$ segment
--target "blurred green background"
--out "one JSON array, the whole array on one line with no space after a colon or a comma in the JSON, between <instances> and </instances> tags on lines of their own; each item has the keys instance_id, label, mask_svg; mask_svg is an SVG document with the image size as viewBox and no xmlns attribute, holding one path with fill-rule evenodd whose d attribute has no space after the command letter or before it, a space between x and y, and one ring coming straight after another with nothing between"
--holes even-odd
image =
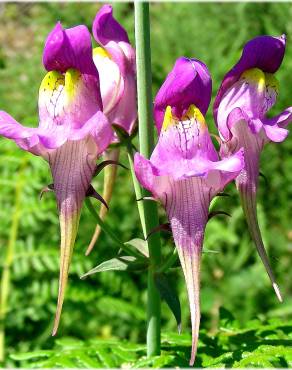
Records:
<instances>
[{"instance_id":1,"label":"blurred green background","mask_svg":"<svg viewBox=\"0 0 292 370\"><path fill-rule=\"evenodd\" d=\"M72 262L70 280L57 339L50 336L56 303L58 282L59 229L54 194L46 194L41 202L38 197L40 189L51 182L48 166L42 159L20 150L13 142L0 138L0 278L5 267L10 269L10 284L7 310L4 322L6 355L4 366L19 366L19 362L13 359L13 354L52 348L60 338L76 338L80 340L117 338L126 339L131 343L141 343L145 341L146 292L147 276L141 273L106 272L81 281L80 276L99 263L116 255L118 249L104 233L88 258L84 254L96 224L84 206ZM234 184L229 185L226 190L232 197L220 199L217 207L231 213L231 218L218 217L211 220L206 229L205 247L219 253L204 253L202 263L201 328L207 333L216 333L219 327L219 311L222 306L232 313L243 329L254 318L264 321L273 318L285 322L292 318L292 137L288 138L283 144L267 144L261 158L261 170L267 178L267 184L261 179L258 200L259 219L267 249L284 298L284 303L278 304L266 274L248 234ZM261 34L287 35L287 49L283 64L277 75L280 85L280 96L272 113L277 113L287 106L292 105L292 3L165 3L151 3L151 28L153 79L153 94L155 94L177 58L182 55L200 59L207 64L213 79L213 99L225 73L230 69L239 57L244 43L251 38ZM65 28L84 23L91 29L91 23L101 4L95 3L0 3L0 109L8 112L26 126L36 126L38 122L37 102L39 85L45 73L42 63L42 50L46 36L59 19ZM134 237L142 237L134 194L129 173L119 168L118 179L107 220L125 242ZM132 3L113 3L114 13L129 33L130 40L134 43L134 11ZM181 299L184 332L190 332L189 312L182 272L176 268L170 275ZM176 322L164 302L162 308L162 332L176 332ZM163 254L169 253L173 247L171 236L163 234ZM216 133L210 108L207 117L210 131ZM102 176L95 180L96 187L101 187ZM127 165L127 157L123 152L121 161ZM165 222L165 216L161 208L161 222ZM14 254L7 256L8 245Z\"/></svg>"}]
</instances>

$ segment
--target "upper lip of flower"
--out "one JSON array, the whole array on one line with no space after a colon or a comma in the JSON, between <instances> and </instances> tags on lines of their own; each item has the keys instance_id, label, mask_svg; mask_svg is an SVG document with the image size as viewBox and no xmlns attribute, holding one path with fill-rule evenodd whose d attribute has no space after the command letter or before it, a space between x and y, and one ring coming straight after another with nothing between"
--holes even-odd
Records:
<instances>
[{"instance_id":1,"label":"upper lip of flower","mask_svg":"<svg viewBox=\"0 0 292 370\"><path fill-rule=\"evenodd\" d=\"M243 49L241 57L231 70L225 75L218 91L214 103L213 108L215 123L217 120L218 108L221 100L226 91L237 81L244 71L253 68L258 68L264 72L271 73L275 73L279 68L284 57L286 42L286 37L284 34L279 37L275 37L267 35L259 36L247 42Z\"/></svg>"},{"instance_id":2,"label":"upper lip of flower","mask_svg":"<svg viewBox=\"0 0 292 370\"><path fill-rule=\"evenodd\" d=\"M231 136L232 125L236 122L241 121L245 121L248 125L251 131L255 134L262 132L262 137L265 143L270 140L277 142L281 142L287 137L288 132L284 127L290 122L292 115L292 107L290 107L274 118L268 118L264 116L267 112L274 104L278 95L278 83L273 73L277 71L281 64L284 56L286 41L285 35L278 37L274 37L265 35L257 37L251 40L244 46L241 58L235 65L225 76L215 99L213 110L215 122L218 128L221 138L226 141L230 140Z\"/></svg>"},{"instance_id":3,"label":"upper lip of flower","mask_svg":"<svg viewBox=\"0 0 292 370\"><path fill-rule=\"evenodd\" d=\"M194 104L201 112L204 116L206 113L211 99L212 81L209 72L205 64L198 60L184 57L179 57L175 63L173 68L162 85L157 94L154 101L154 117L157 129L160 131L164 117L165 110L167 106L171 106L176 116L179 118L184 114L191 104Z\"/></svg>"},{"instance_id":4,"label":"upper lip of flower","mask_svg":"<svg viewBox=\"0 0 292 370\"><path fill-rule=\"evenodd\" d=\"M94 51L94 61L98 69L100 77L102 98L104 105L104 111L107 115L110 122L122 127L129 135L133 131L137 117L136 101L135 56L135 50L131 45L126 31L117 21L113 16L113 8L109 5L103 5L97 13L93 23L92 30L95 39L102 47L98 48L99 52Z\"/></svg>"}]
</instances>

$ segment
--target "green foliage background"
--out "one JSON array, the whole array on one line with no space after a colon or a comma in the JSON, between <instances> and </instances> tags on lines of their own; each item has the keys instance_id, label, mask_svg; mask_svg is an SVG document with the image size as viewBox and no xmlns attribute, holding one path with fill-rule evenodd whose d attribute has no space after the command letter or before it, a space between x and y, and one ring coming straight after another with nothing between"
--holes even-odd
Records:
<instances>
[{"instance_id":1,"label":"green foliage background","mask_svg":"<svg viewBox=\"0 0 292 370\"><path fill-rule=\"evenodd\" d=\"M51 181L48 166L42 159L23 152L14 143L0 138L0 265L3 272L7 247L10 243L14 248L11 270L11 283L5 324L6 342L6 355L5 366L68 367L110 367L128 363L134 366L187 366L190 345L188 304L181 269L176 269L170 274L181 299L184 337L175 336L176 322L164 302L162 308L162 329L164 333L164 352L160 358L149 362L143 360L145 335L146 297L146 274L125 272L106 272L81 281L80 276L99 263L116 255L117 249L106 235L102 235L92 255L85 258L84 254L95 226L94 221L84 206L71 268L70 283L67 291L60 328L57 338L50 337L57 295L59 230L54 194L47 194L41 202L38 198L39 190ZM227 189L231 198L219 200L218 208L231 212L231 219L215 218L207 226L205 247L219 253L205 253L202 262L202 306L201 335L197 366L233 366L237 367L264 366L286 367L291 365L292 357L290 350L292 334L292 273L290 268L292 259L292 139L290 136L283 144L269 144L262 153L261 168L269 182L260 184L258 208L261 227L273 266L284 297L283 305L277 302L265 273L249 237L233 183ZM151 22L153 81L154 95L177 58L183 55L200 59L207 64L212 75L214 96L225 73L237 60L246 41L258 34L287 35L287 53L277 77L280 83L280 95L272 114L292 104L292 3L168 3L151 3ZM38 121L37 110L38 88L45 73L41 62L44 40L58 19L66 28L82 23L90 27L100 3L0 3L0 107L25 125L36 126ZM142 236L129 172L119 169L117 184L107 220L124 241ZM130 39L134 43L133 3L113 3L115 15L128 31ZM173 246L170 236L164 235L163 253L168 253ZM210 131L216 133L210 108L207 117ZM54 360L55 356L69 349L73 354ZM22 355L28 351L49 351L45 354ZM102 176L95 180L97 187L101 187ZM161 209L161 222L165 221L165 215ZM237 319L229 317L223 306ZM122 153L122 162L127 163L127 157ZM116 348L114 355L110 348Z\"/></svg>"}]
</instances>

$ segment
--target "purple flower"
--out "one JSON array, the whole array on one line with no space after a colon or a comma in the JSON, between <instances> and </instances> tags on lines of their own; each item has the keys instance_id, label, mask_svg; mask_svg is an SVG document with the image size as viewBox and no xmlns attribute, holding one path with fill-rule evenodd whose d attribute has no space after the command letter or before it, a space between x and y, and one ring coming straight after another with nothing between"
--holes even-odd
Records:
<instances>
[{"instance_id":1,"label":"purple flower","mask_svg":"<svg viewBox=\"0 0 292 370\"><path fill-rule=\"evenodd\" d=\"M275 117L267 119L266 114L275 103L278 95L278 83L274 75L282 63L285 50L285 35L280 37L262 36L254 38L245 45L241 58L236 64L225 76L216 97L214 105L214 117L224 144L221 150L221 155L227 157L243 146L245 153L245 167L235 181L240 194L249 229L258 251L267 271L280 302L281 296L272 271L263 243L257 219L256 206L256 196L258 184L260 154L265 144L270 141L281 142L287 137L288 133L285 127L292 119L292 106Z\"/></svg>"},{"instance_id":2,"label":"purple flower","mask_svg":"<svg viewBox=\"0 0 292 370\"><path fill-rule=\"evenodd\" d=\"M55 191L59 213L61 236L60 276L58 302L53 334L57 332L67 282L70 261L77 232L83 199L88 193L91 181L96 169L96 161L98 157L108 146L112 137L112 130L107 119L102 112L102 103L100 94L98 73L92 59L92 48L89 30L84 26L78 26L65 31L59 22L48 36L45 46L43 57L44 65L48 72L42 82L39 91L39 128L28 128L21 125L5 112L0 112L0 134L14 141L22 149L41 156L50 164L54 184L49 187Z\"/></svg>"},{"instance_id":3,"label":"purple flower","mask_svg":"<svg viewBox=\"0 0 292 370\"><path fill-rule=\"evenodd\" d=\"M191 104L195 104L204 116L208 109L210 103L212 87L212 82L208 71L205 65L198 60L181 57L177 59L177 60L172 70L168 75L162 86L155 97L154 106L154 116L156 125L159 132L161 128L167 106L171 106L173 114L178 118L182 117L188 109Z\"/></svg>"},{"instance_id":4,"label":"purple flower","mask_svg":"<svg viewBox=\"0 0 292 370\"><path fill-rule=\"evenodd\" d=\"M112 14L113 10L110 5L103 5L96 15L92 29L95 40L102 46L93 49L93 59L99 73L101 94L104 108L104 112L107 116L111 124L117 124L130 134L134 127L137 118L136 97L136 82L135 51L129 41L127 33L121 25L114 19Z\"/></svg>"},{"instance_id":5,"label":"purple flower","mask_svg":"<svg viewBox=\"0 0 292 370\"><path fill-rule=\"evenodd\" d=\"M243 149L225 160L220 160L211 140L202 111L206 114L211 93L211 78L205 65L195 59L179 58L155 98L156 123L160 131L159 140L149 160L136 153L135 158L135 171L139 182L159 200L166 210L186 281L190 305L192 324L192 351L190 365L194 363L197 347L200 318L199 290L200 286L200 260L205 229L208 218L208 211L211 200L224 188L226 184L235 178L244 166ZM179 70L183 71L184 79L175 77ZM164 105L165 105L163 123L161 119Z\"/></svg>"}]
</instances>

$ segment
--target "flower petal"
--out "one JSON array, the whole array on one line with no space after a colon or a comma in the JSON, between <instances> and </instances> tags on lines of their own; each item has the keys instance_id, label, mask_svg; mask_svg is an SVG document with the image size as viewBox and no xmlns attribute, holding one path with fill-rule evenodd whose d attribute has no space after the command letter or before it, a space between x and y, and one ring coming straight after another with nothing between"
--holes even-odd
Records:
<instances>
[{"instance_id":1,"label":"flower petal","mask_svg":"<svg viewBox=\"0 0 292 370\"><path fill-rule=\"evenodd\" d=\"M247 171L242 173L238 178L236 182L240 195L243 209L244 211L248 226L251 236L256 246L259 255L264 265L271 282L274 290L279 301L282 302L282 299L279 287L276 281L272 268L270 264L269 259L264 246L260 230L257 217L256 202L256 193L252 190L253 186L251 181L248 174L248 181L243 181L243 177L247 175L245 174L250 172L249 168ZM254 160L251 165L254 167Z\"/></svg>"},{"instance_id":2,"label":"flower petal","mask_svg":"<svg viewBox=\"0 0 292 370\"><path fill-rule=\"evenodd\" d=\"M120 126L130 135L133 131L137 118L137 112L136 101L137 97L136 92L136 80L134 74L129 74L124 81L124 90L120 100L119 101L116 106L108 116L110 122Z\"/></svg>"},{"instance_id":3,"label":"flower petal","mask_svg":"<svg viewBox=\"0 0 292 370\"><path fill-rule=\"evenodd\" d=\"M94 49L94 61L99 73L100 79L100 87L104 110L104 113L108 115L109 120L112 124L116 124L120 126L131 135L131 133L137 119L136 96L136 84L134 63L135 65L135 58L131 55L135 53L132 49L132 53L129 57L123 51L120 45L110 43L111 47L107 49L112 52L115 50L115 54L111 55L105 50L101 48Z\"/></svg>"},{"instance_id":4,"label":"flower petal","mask_svg":"<svg viewBox=\"0 0 292 370\"><path fill-rule=\"evenodd\" d=\"M211 98L212 82L207 66L198 60L181 57L177 59L177 60L172 70L169 74L155 97L154 106L154 115L155 121L158 131L160 131L163 121L164 114L167 106L171 107L175 116L176 116L179 120L192 103L205 115L207 111Z\"/></svg>"},{"instance_id":5,"label":"flower petal","mask_svg":"<svg viewBox=\"0 0 292 370\"><path fill-rule=\"evenodd\" d=\"M250 130L254 133L258 133L263 125L262 121L265 113L275 101L271 91L272 89L265 83L270 81L271 79L264 74L260 69L251 69L242 74L239 80L232 85L221 99L218 109L216 125L217 124L220 136L225 140L229 140L230 138L231 130L233 125L240 120L244 120L248 123Z\"/></svg>"},{"instance_id":6,"label":"flower petal","mask_svg":"<svg viewBox=\"0 0 292 370\"><path fill-rule=\"evenodd\" d=\"M10 139L14 140L17 145L22 149L30 152L36 155L41 155L46 157L46 149L43 145L38 135L38 128L28 128L22 125L13 119L10 115L3 111L0 111L0 135Z\"/></svg>"},{"instance_id":7,"label":"flower petal","mask_svg":"<svg viewBox=\"0 0 292 370\"><path fill-rule=\"evenodd\" d=\"M155 192L155 170L151 163L148 159L146 159L139 153L135 153L134 160L134 167L136 176L141 185L146 189L151 192Z\"/></svg>"},{"instance_id":8,"label":"flower petal","mask_svg":"<svg viewBox=\"0 0 292 370\"><path fill-rule=\"evenodd\" d=\"M244 121L239 121L232 127L232 139L228 142L224 143L221 149L221 155L229 155L240 148L244 147L245 165L236 179L236 185L239 191L249 230L258 252L267 272L277 296L280 302L282 298L268 259L262 239L260 230L257 219L256 200L259 172L259 159L262 148L266 140L264 134L254 135L250 130L247 123ZM224 147L226 151L224 154Z\"/></svg>"},{"instance_id":9,"label":"flower petal","mask_svg":"<svg viewBox=\"0 0 292 370\"><path fill-rule=\"evenodd\" d=\"M92 55L92 49L90 32L88 31L87 27L82 25L67 29L64 29L59 21L48 36L45 45L43 56L43 64L48 71L52 71L55 70L64 73L71 68L75 69L84 74L94 75L98 79L98 74L93 62Z\"/></svg>"},{"instance_id":10,"label":"flower petal","mask_svg":"<svg viewBox=\"0 0 292 370\"><path fill-rule=\"evenodd\" d=\"M113 131L110 125L106 116L100 111L99 111L89 119L84 125L84 126L79 129L71 130L69 137L68 135L68 140L74 140L72 141L80 140L84 139L88 135L92 137L94 141L97 146L97 154L98 156L105 151L111 142L113 137Z\"/></svg>"},{"instance_id":11,"label":"flower petal","mask_svg":"<svg viewBox=\"0 0 292 370\"><path fill-rule=\"evenodd\" d=\"M198 178L194 178L180 181L170 181L169 191L167 197L166 209L171 226L174 240L176 245L186 281L191 314L192 328L192 347L190 365L194 364L197 348L200 320L200 260L205 228L208 218L208 209L210 202L210 196L209 189L205 187L202 179Z\"/></svg>"},{"instance_id":12,"label":"flower petal","mask_svg":"<svg viewBox=\"0 0 292 370\"><path fill-rule=\"evenodd\" d=\"M97 148L92 138L88 137L80 141L69 141L58 149L49 154L49 163L51 168L54 184L54 189L56 196L58 206L61 232L61 244L60 249L61 253L60 262L60 273L58 301L53 333L54 336L57 331L60 319L62 307L64 301L65 291L68 279L69 268L74 244L77 233L82 204L96 167Z\"/></svg>"},{"instance_id":13,"label":"flower petal","mask_svg":"<svg viewBox=\"0 0 292 370\"><path fill-rule=\"evenodd\" d=\"M170 107L167 108L164 123L160 135L158 143L151 156L151 162L155 170L156 175L163 176L169 176L176 180L197 176L206 177L210 171L218 170L217 179L218 177L218 185L221 189L220 171L233 172L235 175L230 174L230 179L236 176L243 166L243 155L242 151L227 161L218 161L218 156L210 137L204 118L200 112L196 107L191 106L186 113L181 122L173 119Z\"/></svg>"},{"instance_id":14,"label":"flower petal","mask_svg":"<svg viewBox=\"0 0 292 370\"><path fill-rule=\"evenodd\" d=\"M64 74L54 71L48 72L41 84L39 92L39 105L40 127L45 130L62 126L65 131L81 128L84 123L98 111L102 109L101 97L96 78L89 75L82 75L78 70L70 69Z\"/></svg>"},{"instance_id":15,"label":"flower petal","mask_svg":"<svg viewBox=\"0 0 292 370\"><path fill-rule=\"evenodd\" d=\"M116 63L106 51L104 48L98 47L93 50L93 59L99 73L101 94L103 105L103 111L106 115L114 108L119 100L120 100L124 90L124 80L121 74L119 67Z\"/></svg>"},{"instance_id":16,"label":"flower petal","mask_svg":"<svg viewBox=\"0 0 292 370\"><path fill-rule=\"evenodd\" d=\"M286 109L283 112L276 116L272 118L265 118L264 121L264 126L265 132L268 138L272 141L277 142L281 142L285 140L289 133L289 131L283 128L286 127L292 120L292 107L290 107Z\"/></svg>"},{"instance_id":17,"label":"flower petal","mask_svg":"<svg viewBox=\"0 0 292 370\"><path fill-rule=\"evenodd\" d=\"M289 131L276 125L271 126L267 125L264 125L264 129L267 137L268 139L274 142L280 142L284 141L287 137L289 133Z\"/></svg>"},{"instance_id":18,"label":"flower petal","mask_svg":"<svg viewBox=\"0 0 292 370\"><path fill-rule=\"evenodd\" d=\"M264 72L271 73L275 73L279 68L282 62L284 56L286 43L286 39L285 34L279 37L275 37L264 35L255 38L249 41L244 47L241 58L235 65L224 77L215 99L214 106L213 106L215 121L217 120L217 114L220 103L224 94L239 78L244 71L252 68L256 68L260 69Z\"/></svg>"},{"instance_id":19,"label":"flower petal","mask_svg":"<svg viewBox=\"0 0 292 370\"><path fill-rule=\"evenodd\" d=\"M107 4L102 6L96 15L95 19L94 19L92 31L95 39L98 43L104 46L109 42L112 41L118 42L122 41L128 43L129 41L127 33L124 29L116 20L112 15L113 11L112 6Z\"/></svg>"}]
</instances>

